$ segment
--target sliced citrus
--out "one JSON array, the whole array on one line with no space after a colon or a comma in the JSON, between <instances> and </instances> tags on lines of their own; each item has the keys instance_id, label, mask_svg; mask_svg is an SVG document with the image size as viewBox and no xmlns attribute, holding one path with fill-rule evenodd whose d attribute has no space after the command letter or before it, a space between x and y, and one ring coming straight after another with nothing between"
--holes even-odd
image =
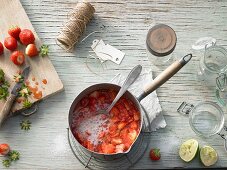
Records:
<instances>
[{"instance_id":1,"label":"sliced citrus","mask_svg":"<svg viewBox=\"0 0 227 170\"><path fill-rule=\"evenodd\" d=\"M217 162L218 158L217 152L211 147L209 146L204 145L206 146L203 146L200 150L200 157L201 161L205 166L209 166L213 165Z\"/></svg>"},{"instance_id":2,"label":"sliced citrus","mask_svg":"<svg viewBox=\"0 0 227 170\"><path fill-rule=\"evenodd\" d=\"M195 157L199 147L198 141L194 139L189 139L191 140L188 140L183 143L182 144L180 147L179 154L180 158L186 162L189 162Z\"/></svg>"}]
</instances>

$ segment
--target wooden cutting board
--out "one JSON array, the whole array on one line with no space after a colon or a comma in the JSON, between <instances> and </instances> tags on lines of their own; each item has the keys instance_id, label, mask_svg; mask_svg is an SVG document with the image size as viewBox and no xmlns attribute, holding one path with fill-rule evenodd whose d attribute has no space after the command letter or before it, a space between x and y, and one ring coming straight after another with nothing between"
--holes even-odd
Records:
<instances>
[{"instance_id":1,"label":"wooden cutting board","mask_svg":"<svg viewBox=\"0 0 227 170\"><path fill-rule=\"evenodd\" d=\"M11 52L5 48L4 50L4 54L0 56L0 67L5 72L6 78L10 84L10 93L15 83L14 84L13 76L20 70L24 70L22 69L29 65L31 67L31 71L28 78L31 87L37 87L38 91L42 91L42 99L35 99L33 95L30 96L29 99L32 103L39 101L52 95L62 90L63 90L63 85L59 77L48 56L43 57L39 56L32 58L25 56L27 62L22 66L17 66L12 63L9 58ZM11 25L17 25L21 27L21 29L28 29L32 30L35 36L35 43L39 48L42 43L38 37L24 9L19 0L1 0L0 5L0 40L3 44L5 38L9 36L7 32ZM12 108L11 113L22 109L22 103L15 102L14 106ZM18 43L18 50L25 51L25 46ZM0 115L2 112L5 101L0 101ZM47 81L47 85L42 82L45 78Z\"/></svg>"}]
</instances>

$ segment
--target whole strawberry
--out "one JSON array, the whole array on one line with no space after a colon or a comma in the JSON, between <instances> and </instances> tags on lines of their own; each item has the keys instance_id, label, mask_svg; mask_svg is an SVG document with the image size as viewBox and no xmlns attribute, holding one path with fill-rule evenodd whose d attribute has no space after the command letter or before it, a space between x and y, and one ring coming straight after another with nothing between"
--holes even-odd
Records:
<instances>
[{"instance_id":1,"label":"whole strawberry","mask_svg":"<svg viewBox=\"0 0 227 170\"><path fill-rule=\"evenodd\" d=\"M19 36L21 43L25 45L32 44L34 43L35 39L34 35L31 30L27 29L23 29L20 33Z\"/></svg>"},{"instance_id":2,"label":"whole strawberry","mask_svg":"<svg viewBox=\"0 0 227 170\"><path fill-rule=\"evenodd\" d=\"M24 64L25 60L25 58L23 52L19 51L15 51L11 54L10 59L15 65L20 65Z\"/></svg>"},{"instance_id":3,"label":"whole strawberry","mask_svg":"<svg viewBox=\"0 0 227 170\"><path fill-rule=\"evenodd\" d=\"M2 43L0 41L0 54L1 56L4 52L4 48Z\"/></svg>"},{"instance_id":4,"label":"whole strawberry","mask_svg":"<svg viewBox=\"0 0 227 170\"><path fill-rule=\"evenodd\" d=\"M19 35L21 31L20 27L12 25L9 29L8 32L8 34L12 37L13 37L18 40L19 40Z\"/></svg>"},{"instance_id":5,"label":"whole strawberry","mask_svg":"<svg viewBox=\"0 0 227 170\"><path fill-rule=\"evenodd\" d=\"M17 46L17 40L15 38L11 37L7 37L6 39L5 37L4 44L4 45L8 50L13 51L17 48L18 44Z\"/></svg>"},{"instance_id":6,"label":"whole strawberry","mask_svg":"<svg viewBox=\"0 0 227 170\"><path fill-rule=\"evenodd\" d=\"M150 158L151 160L155 160L155 161L160 159L161 158L160 149L154 148L150 150Z\"/></svg>"},{"instance_id":7,"label":"whole strawberry","mask_svg":"<svg viewBox=\"0 0 227 170\"><path fill-rule=\"evenodd\" d=\"M8 144L2 143L4 144L0 144L0 154L4 156L8 154L10 150L10 148Z\"/></svg>"},{"instance_id":8,"label":"whole strawberry","mask_svg":"<svg viewBox=\"0 0 227 170\"><path fill-rule=\"evenodd\" d=\"M29 56L29 57L33 57L38 55L39 53L37 48L35 44L30 44L26 47L25 52L25 54Z\"/></svg>"}]
</instances>

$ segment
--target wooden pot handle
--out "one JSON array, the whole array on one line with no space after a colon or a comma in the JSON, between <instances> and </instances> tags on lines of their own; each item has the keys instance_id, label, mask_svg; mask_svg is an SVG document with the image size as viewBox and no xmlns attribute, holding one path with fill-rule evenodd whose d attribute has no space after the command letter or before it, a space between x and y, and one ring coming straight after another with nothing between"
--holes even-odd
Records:
<instances>
[{"instance_id":1,"label":"wooden pot handle","mask_svg":"<svg viewBox=\"0 0 227 170\"><path fill-rule=\"evenodd\" d=\"M6 103L4 104L2 113L0 115L0 127L2 124L9 114L13 104L17 96L12 94L10 94L10 95L7 99Z\"/></svg>"},{"instance_id":2,"label":"wooden pot handle","mask_svg":"<svg viewBox=\"0 0 227 170\"><path fill-rule=\"evenodd\" d=\"M150 83L151 84L146 85L146 86L143 93L138 97L139 102L140 101L148 95L158 88L162 85L174 75L186 64L189 62L192 57L192 54L188 54L180 59L181 60L176 61L167 68Z\"/></svg>"}]
</instances>

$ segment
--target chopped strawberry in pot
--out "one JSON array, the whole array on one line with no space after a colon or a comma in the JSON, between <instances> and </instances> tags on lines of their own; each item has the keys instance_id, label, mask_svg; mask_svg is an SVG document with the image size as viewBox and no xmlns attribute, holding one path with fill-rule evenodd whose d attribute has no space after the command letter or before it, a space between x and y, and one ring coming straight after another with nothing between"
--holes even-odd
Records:
<instances>
[{"instance_id":1,"label":"chopped strawberry in pot","mask_svg":"<svg viewBox=\"0 0 227 170\"><path fill-rule=\"evenodd\" d=\"M89 141L87 143L87 148L92 151L94 151L95 148L93 144Z\"/></svg>"},{"instance_id":2,"label":"chopped strawberry in pot","mask_svg":"<svg viewBox=\"0 0 227 170\"><path fill-rule=\"evenodd\" d=\"M132 122L131 122L129 126L130 126L131 129L136 129L134 130L138 129L138 122L134 121Z\"/></svg>"},{"instance_id":3,"label":"chopped strawberry in pot","mask_svg":"<svg viewBox=\"0 0 227 170\"><path fill-rule=\"evenodd\" d=\"M110 112L110 114L112 117L117 116L118 116L120 112L119 111L117 107L113 107Z\"/></svg>"},{"instance_id":4,"label":"chopped strawberry in pot","mask_svg":"<svg viewBox=\"0 0 227 170\"><path fill-rule=\"evenodd\" d=\"M137 135L137 131L135 130L130 130L129 134L128 135L129 138L132 142L136 139Z\"/></svg>"},{"instance_id":5,"label":"chopped strawberry in pot","mask_svg":"<svg viewBox=\"0 0 227 170\"><path fill-rule=\"evenodd\" d=\"M83 97L77 106L77 109L74 108L75 118L75 124L78 125L73 127L77 130L73 133L77 140L85 147L91 151L94 151L100 153L108 154L123 153L129 149L136 139L140 131L140 114L136 107L132 103L131 101L124 97L120 99L110 112L109 115L103 114L98 114L98 110L105 106L110 106L106 99L109 98L109 102L113 101L110 96L116 95L116 91L112 90L97 90ZM79 124L84 121L85 123L81 128ZM96 117L95 121L91 123L91 120ZM88 126L94 124L95 125L90 127ZM136 120L133 120L135 116Z\"/></svg>"},{"instance_id":6,"label":"chopped strawberry in pot","mask_svg":"<svg viewBox=\"0 0 227 170\"><path fill-rule=\"evenodd\" d=\"M99 95L98 100L103 104L104 104L106 99L104 95Z\"/></svg>"},{"instance_id":7,"label":"chopped strawberry in pot","mask_svg":"<svg viewBox=\"0 0 227 170\"><path fill-rule=\"evenodd\" d=\"M110 134L115 134L118 128L119 127L115 124L111 125L110 124L109 131Z\"/></svg>"},{"instance_id":8,"label":"chopped strawberry in pot","mask_svg":"<svg viewBox=\"0 0 227 170\"><path fill-rule=\"evenodd\" d=\"M132 109L133 103L125 98L122 98L122 102L125 108L129 111Z\"/></svg>"},{"instance_id":9,"label":"chopped strawberry in pot","mask_svg":"<svg viewBox=\"0 0 227 170\"><path fill-rule=\"evenodd\" d=\"M125 149L125 145L123 144L118 144L120 145L116 145L116 150L115 148L116 153L123 153Z\"/></svg>"},{"instance_id":10,"label":"chopped strawberry in pot","mask_svg":"<svg viewBox=\"0 0 227 170\"><path fill-rule=\"evenodd\" d=\"M115 131L113 132L109 132L111 138L117 137L121 134L120 133L119 131Z\"/></svg>"},{"instance_id":11,"label":"chopped strawberry in pot","mask_svg":"<svg viewBox=\"0 0 227 170\"><path fill-rule=\"evenodd\" d=\"M105 120L109 117L105 114L102 114L101 117L102 120Z\"/></svg>"},{"instance_id":12,"label":"chopped strawberry in pot","mask_svg":"<svg viewBox=\"0 0 227 170\"><path fill-rule=\"evenodd\" d=\"M110 144L102 143L102 151L107 154L110 154L115 152L115 146L112 144Z\"/></svg>"},{"instance_id":13,"label":"chopped strawberry in pot","mask_svg":"<svg viewBox=\"0 0 227 170\"><path fill-rule=\"evenodd\" d=\"M134 120L136 121L140 120L140 113L138 111L134 111Z\"/></svg>"},{"instance_id":14,"label":"chopped strawberry in pot","mask_svg":"<svg viewBox=\"0 0 227 170\"><path fill-rule=\"evenodd\" d=\"M97 91L92 92L89 96L89 97L96 98L96 100L99 96L99 92Z\"/></svg>"},{"instance_id":15,"label":"chopped strawberry in pot","mask_svg":"<svg viewBox=\"0 0 227 170\"><path fill-rule=\"evenodd\" d=\"M114 117L112 117L111 120L113 123L116 123L120 121L120 119L116 116Z\"/></svg>"},{"instance_id":16,"label":"chopped strawberry in pot","mask_svg":"<svg viewBox=\"0 0 227 170\"><path fill-rule=\"evenodd\" d=\"M118 103L117 107L122 113L122 110L126 110L125 106L121 103L119 101L119 105Z\"/></svg>"},{"instance_id":17,"label":"chopped strawberry in pot","mask_svg":"<svg viewBox=\"0 0 227 170\"><path fill-rule=\"evenodd\" d=\"M118 129L120 130L124 128L127 124L126 122L120 122L118 125Z\"/></svg>"},{"instance_id":18,"label":"chopped strawberry in pot","mask_svg":"<svg viewBox=\"0 0 227 170\"><path fill-rule=\"evenodd\" d=\"M113 138L111 142L112 144L117 145L122 143L124 141L120 138Z\"/></svg>"},{"instance_id":19,"label":"chopped strawberry in pot","mask_svg":"<svg viewBox=\"0 0 227 170\"><path fill-rule=\"evenodd\" d=\"M111 141L113 137L112 137L108 134L106 134L104 141L107 143L111 143Z\"/></svg>"},{"instance_id":20,"label":"chopped strawberry in pot","mask_svg":"<svg viewBox=\"0 0 227 170\"><path fill-rule=\"evenodd\" d=\"M84 97L81 101L81 105L82 107L86 107L88 105L89 101L90 100L86 97Z\"/></svg>"},{"instance_id":21,"label":"chopped strawberry in pot","mask_svg":"<svg viewBox=\"0 0 227 170\"><path fill-rule=\"evenodd\" d=\"M113 101L115 98L117 94L117 92L113 90L110 90L109 95L111 100Z\"/></svg>"},{"instance_id":22,"label":"chopped strawberry in pot","mask_svg":"<svg viewBox=\"0 0 227 170\"><path fill-rule=\"evenodd\" d=\"M89 97L89 105L95 106L97 104L97 100L93 97Z\"/></svg>"},{"instance_id":23,"label":"chopped strawberry in pot","mask_svg":"<svg viewBox=\"0 0 227 170\"><path fill-rule=\"evenodd\" d=\"M101 139L105 136L105 132L102 131L99 135L98 138Z\"/></svg>"}]
</instances>

